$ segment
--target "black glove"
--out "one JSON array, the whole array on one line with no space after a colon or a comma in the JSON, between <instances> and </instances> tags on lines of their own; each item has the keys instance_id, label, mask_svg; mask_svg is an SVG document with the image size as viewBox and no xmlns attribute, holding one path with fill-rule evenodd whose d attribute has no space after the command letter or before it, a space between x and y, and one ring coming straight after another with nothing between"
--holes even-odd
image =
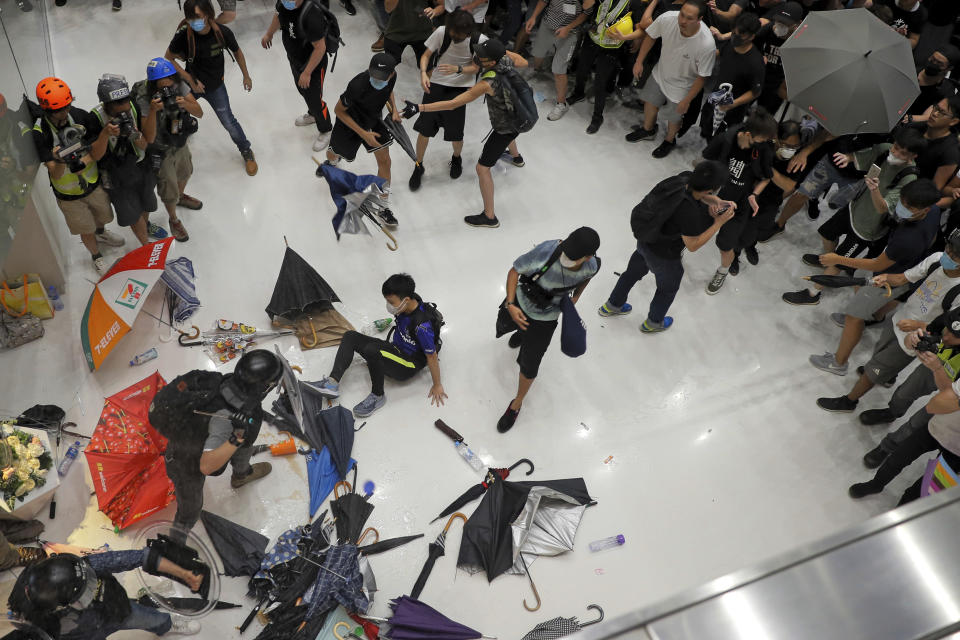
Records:
<instances>
[{"instance_id":1,"label":"black glove","mask_svg":"<svg viewBox=\"0 0 960 640\"><path fill-rule=\"evenodd\" d=\"M258 436L261 427L263 415L262 408L257 404L253 402L248 402L243 407L232 414L230 418L234 431L234 437L231 441L242 437L243 442L240 446L251 446Z\"/></svg>"},{"instance_id":2,"label":"black glove","mask_svg":"<svg viewBox=\"0 0 960 640\"><path fill-rule=\"evenodd\" d=\"M401 110L401 114L403 118L408 119L416 115L421 111L417 104L413 103L408 100L404 100L406 106Z\"/></svg>"}]
</instances>

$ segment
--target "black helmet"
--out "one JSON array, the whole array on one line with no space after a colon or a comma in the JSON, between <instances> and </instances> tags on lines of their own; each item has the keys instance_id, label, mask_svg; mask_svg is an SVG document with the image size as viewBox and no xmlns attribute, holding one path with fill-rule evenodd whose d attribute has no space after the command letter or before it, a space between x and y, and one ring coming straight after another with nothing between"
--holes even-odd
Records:
<instances>
[{"instance_id":1,"label":"black helmet","mask_svg":"<svg viewBox=\"0 0 960 640\"><path fill-rule=\"evenodd\" d=\"M86 608L94 599L97 589L97 577L91 566L81 558L72 554L59 554L40 561L26 569L27 577L25 586L26 596L32 606L39 610L51 611L71 605L81 609Z\"/></svg>"},{"instance_id":2,"label":"black helmet","mask_svg":"<svg viewBox=\"0 0 960 640\"><path fill-rule=\"evenodd\" d=\"M99 100L105 104L130 98L130 90L127 82L124 76L115 74L104 74L99 80L97 88L97 95Z\"/></svg>"},{"instance_id":3,"label":"black helmet","mask_svg":"<svg viewBox=\"0 0 960 640\"><path fill-rule=\"evenodd\" d=\"M222 394L230 404L237 407L243 405L248 399L258 399L262 401L283 375L283 367L279 358L272 352L262 349L257 349L245 353L238 362L232 375L227 378L221 390Z\"/></svg>"}]
</instances>

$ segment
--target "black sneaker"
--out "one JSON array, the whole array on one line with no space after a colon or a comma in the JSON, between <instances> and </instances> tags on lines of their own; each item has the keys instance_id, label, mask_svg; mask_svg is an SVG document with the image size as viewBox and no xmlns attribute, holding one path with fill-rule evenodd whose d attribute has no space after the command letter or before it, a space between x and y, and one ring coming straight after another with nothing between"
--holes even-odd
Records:
<instances>
[{"instance_id":1,"label":"black sneaker","mask_svg":"<svg viewBox=\"0 0 960 640\"><path fill-rule=\"evenodd\" d=\"M817 406L826 411L831 412L842 412L846 413L854 411L859 401L851 400L846 396L841 396L834 398L828 398L826 397L818 398L816 402Z\"/></svg>"},{"instance_id":2,"label":"black sneaker","mask_svg":"<svg viewBox=\"0 0 960 640\"><path fill-rule=\"evenodd\" d=\"M851 498L857 499L882 492L883 488L884 487L877 484L876 485L873 480L867 482L854 484L849 487L848 493Z\"/></svg>"},{"instance_id":3,"label":"black sneaker","mask_svg":"<svg viewBox=\"0 0 960 640\"><path fill-rule=\"evenodd\" d=\"M340 4L345 10L347 14L351 16L356 15L357 11L351 0L340 0Z\"/></svg>"},{"instance_id":4,"label":"black sneaker","mask_svg":"<svg viewBox=\"0 0 960 640\"><path fill-rule=\"evenodd\" d=\"M390 230L395 230L398 226L398 221L395 216L389 208L385 208L383 211L379 212L378 216L383 223L386 228Z\"/></svg>"},{"instance_id":5,"label":"black sneaker","mask_svg":"<svg viewBox=\"0 0 960 640\"><path fill-rule=\"evenodd\" d=\"M785 293L781 296L783 301L794 305L815 305L819 304L821 297L821 292L819 292L815 295L812 295L805 289L798 291Z\"/></svg>"},{"instance_id":6,"label":"black sneaker","mask_svg":"<svg viewBox=\"0 0 960 640\"><path fill-rule=\"evenodd\" d=\"M30 12L33 10L33 6L29 0L17 0L17 5L19 9L23 12Z\"/></svg>"},{"instance_id":7,"label":"black sneaker","mask_svg":"<svg viewBox=\"0 0 960 640\"><path fill-rule=\"evenodd\" d=\"M652 155L655 158L660 159L665 157L670 154L672 150L676 147L676 141L667 141L665 138L658 147L653 150Z\"/></svg>"},{"instance_id":8,"label":"black sneaker","mask_svg":"<svg viewBox=\"0 0 960 640\"><path fill-rule=\"evenodd\" d=\"M759 262L759 257L757 249L755 246L751 246L744 249L744 254L749 264L756 266Z\"/></svg>"},{"instance_id":9,"label":"black sneaker","mask_svg":"<svg viewBox=\"0 0 960 640\"><path fill-rule=\"evenodd\" d=\"M770 241L776 237L780 235L786 230L784 228L776 224L770 229L766 230L759 235L758 240L759 243L766 243Z\"/></svg>"},{"instance_id":10,"label":"black sneaker","mask_svg":"<svg viewBox=\"0 0 960 640\"><path fill-rule=\"evenodd\" d=\"M808 201L807 214L808 218L812 221L816 221L820 216L820 204L818 198L810 198Z\"/></svg>"},{"instance_id":11,"label":"black sneaker","mask_svg":"<svg viewBox=\"0 0 960 640\"><path fill-rule=\"evenodd\" d=\"M885 408L881 409L873 409L862 412L859 417L860 423L866 426L871 426L881 424L888 424L895 421L896 417L889 408Z\"/></svg>"},{"instance_id":12,"label":"black sneaker","mask_svg":"<svg viewBox=\"0 0 960 640\"><path fill-rule=\"evenodd\" d=\"M451 179L455 179L459 178L462 174L462 158L455 155L451 157L449 174Z\"/></svg>"},{"instance_id":13,"label":"black sneaker","mask_svg":"<svg viewBox=\"0 0 960 640\"><path fill-rule=\"evenodd\" d=\"M879 444L878 446L866 453L863 458L863 463L866 468L871 469L876 469L885 461L889 454Z\"/></svg>"},{"instance_id":14,"label":"black sneaker","mask_svg":"<svg viewBox=\"0 0 960 640\"><path fill-rule=\"evenodd\" d=\"M568 96L566 101L568 105L572 105L578 102L583 100L585 97L585 93L582 91L576 91L576 90Z\"/></svg>"},{"instance_id":15,"label":"black sneaker","mask_svg":"<svg viewBox=\"0 0 960 640\"><path fill-rule=\"evenodd\" d=\"M508 346L513 349L521 347L523 336L519 330L512 333L508 341Z\"/></svg>"},{"instance_id":16,"label":"black sneaker","mask_svg":"<svg viewBox=\"0 0 960 640\"><path fill-rule=\"evenodd\" d=\"M633 143L643 140L650 139L656 136L658 129L658 124L653 129L649 130L641 126L640 128L636 129L625 135L625 141Z\"/></svg>"},{"instance_id":17,"label":"black sneaker","mask_svg":"<svg viewBox=\"0 0 960 640\"><path fill-rule=\"evenodd\" d=\"M819 259L820 255L816 254L809 253L804 255L800 258L805 265L816 268L823 268L824 265L821 264Z\"/></svg>"},{"instance_id":18,"label":"black sneaker","mask_svg":"<svg viewBox=\"0 0 960 640\"><path fill-rule=\"evenodd\" d=\"M498 421L497 426L497 431L501 433L505 433L513 427L519 414L519 410L511 410L509 403L505 412Z\"/></svg>"},{"instance_id":19,"label":"black sneaker","mask_svg":"<svg viewBox=\"0 0 960 640\"><path fill-rule=\"evenodd\" d=\"M525 166L525 162L521 154L514 157L512 155L510 158L510 162L514 167L521 168Z\"/></svg>"},{"instance_id":20,"label":"black sneaker","mask_svg":"<svg viewBox=\"0 0 960 640\"><path fill-rule=\"evenodd\" d=\"M67 2L67 0L55 0L55 6L60 7L65 6L65 5Z\"/></svg>"},{"instance_id":21,"label":"black sneaker","mask_svg":"<svg viewBox=\"0 0 960 640\"><path fill-rule=\"evenodd\" d=\"M411 176L408 183L409 187L411 191L416 191L420 188L421 184L421 180L425 170L421 164L417 163Z\"/></svg>"},{"instance_id":22,"label":"black sneaker","mask_svg":"<svg viewBox=\"0 0 960 640\"><path fill-rule=\"evenodd\" d=\"M732 276L736 276L740 273L740 268L739 257L735 257L734 261L731 264L728 269L728 274Z\"/></svg>"},{"instance_id":23,"label":"black sneaker","mask_svg":"<svg viewBox=\"0 0 960 640\"><path fill-rule=\"evenodd\" d=\"M112 5L112 10L115 11L120 11L122 8L122 0L113 0Z\"/></svg>"},{"instance_id":24,"label":"black sneaker","mask_svg":"<svg viewBox=\"0 0 960 640\"><path fill-rule=\"evenodd\" d=\"M594 116L586 129L586 134L595 134L599 129L602 125L604 120L601 116Z\"/></svg>"},{"instance_id":25,"label":"black sneaker","mask_svg":"<svg viewBox=\"0 0 960 640\"><path fill-rule=\"evenodd\" d=\"M499 220L495 217L491 219L486 216L484 212L474 215L464 217L464 222L470 226L484 228L496 228L500 226Z\"/></svg>"}]
</instances>

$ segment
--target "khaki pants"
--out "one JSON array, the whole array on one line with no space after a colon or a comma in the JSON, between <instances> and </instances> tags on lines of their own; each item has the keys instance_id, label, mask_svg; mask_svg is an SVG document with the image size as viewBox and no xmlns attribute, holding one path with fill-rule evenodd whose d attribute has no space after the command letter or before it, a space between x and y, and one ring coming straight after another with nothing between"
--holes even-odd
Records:
<instances>
[{"instance_id":1,"label":"khaki pants","mask_svg":"<svg viewBox=\"0 0 960 640\"><path fill-rule=\"evenodd\" d=\"M100 185L95 190L83 198L72 200L57 199L57 203L63 215L69 230L73 235L94 234L98 228L102 227L113 220L113 215L108 194Z\"/></svg>"},{"instance_id":2,"label":"khaki pants","mask_svg":"<svg viewBox=\"0 0 960 640\"><path fill-rule=\"evenodd\" d=\"M180 148L172 150L165 155L157 175L157 192L162 202L166 204L176 204L180 198L179 184L187 182L193 173L192 156L187 144Z\"/></svg>"}]
</instances>

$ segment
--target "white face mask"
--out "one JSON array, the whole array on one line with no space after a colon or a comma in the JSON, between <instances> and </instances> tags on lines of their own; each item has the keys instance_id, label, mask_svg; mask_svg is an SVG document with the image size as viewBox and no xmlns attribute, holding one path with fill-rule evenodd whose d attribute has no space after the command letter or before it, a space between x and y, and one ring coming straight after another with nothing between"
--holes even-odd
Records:
<instances>
[{"instance_id":1,"label":"white face mask","mask_svg":"<svg viewBox=\"0 0 960 640\"><path fill-rule=\"evenodd\" d=\"M408 298L404 298L401 302L397 307L392 306L389 302L385 302L385 307L388 313L394 316L399 315L401 311L404 307Z\"/></svg>"},{"instance_id":2,"label":"white face mask","mask_svg":"<svg viewBox=\"0 0 960 640\"><path fill-rule=\"evenodd\" d=\"M789 28L787 25L780 23L775 23L772 29L774 34L779 38L785 38L789 33Z\"/></svg>"},{"instance_id":3,"label":"white face mask","mask_svg":"<svg viewBox=\"0 0 960 640\"><path fill-rule=\"evenodd\" d=\"M890 153L887 158L887 163L894 166L898 166L906 164L906 160L898 157L894 154Z\"/></svg>"},{"instance_id":4,"label":"white face mask","mask_svg":"<svg viewBox=\"0 0 960 640\"><path fill-rule=\"evenodd\" d=\"M792 148L782 147L777 150L777 154L780 158L784 160L788 160L792 158L797 153L797 149Z\"/></svg>"},{"instance_id":5,"label":"white face mask","mask_svg":"<svg viewBox=\"0 0 960 640\"><path fill-rule=\"evenodd\" d=\"M563 268L572 269L577 265L577 261L569 258L562 252L558 260L560 264Z\"/></svg>"}]
</instances>

